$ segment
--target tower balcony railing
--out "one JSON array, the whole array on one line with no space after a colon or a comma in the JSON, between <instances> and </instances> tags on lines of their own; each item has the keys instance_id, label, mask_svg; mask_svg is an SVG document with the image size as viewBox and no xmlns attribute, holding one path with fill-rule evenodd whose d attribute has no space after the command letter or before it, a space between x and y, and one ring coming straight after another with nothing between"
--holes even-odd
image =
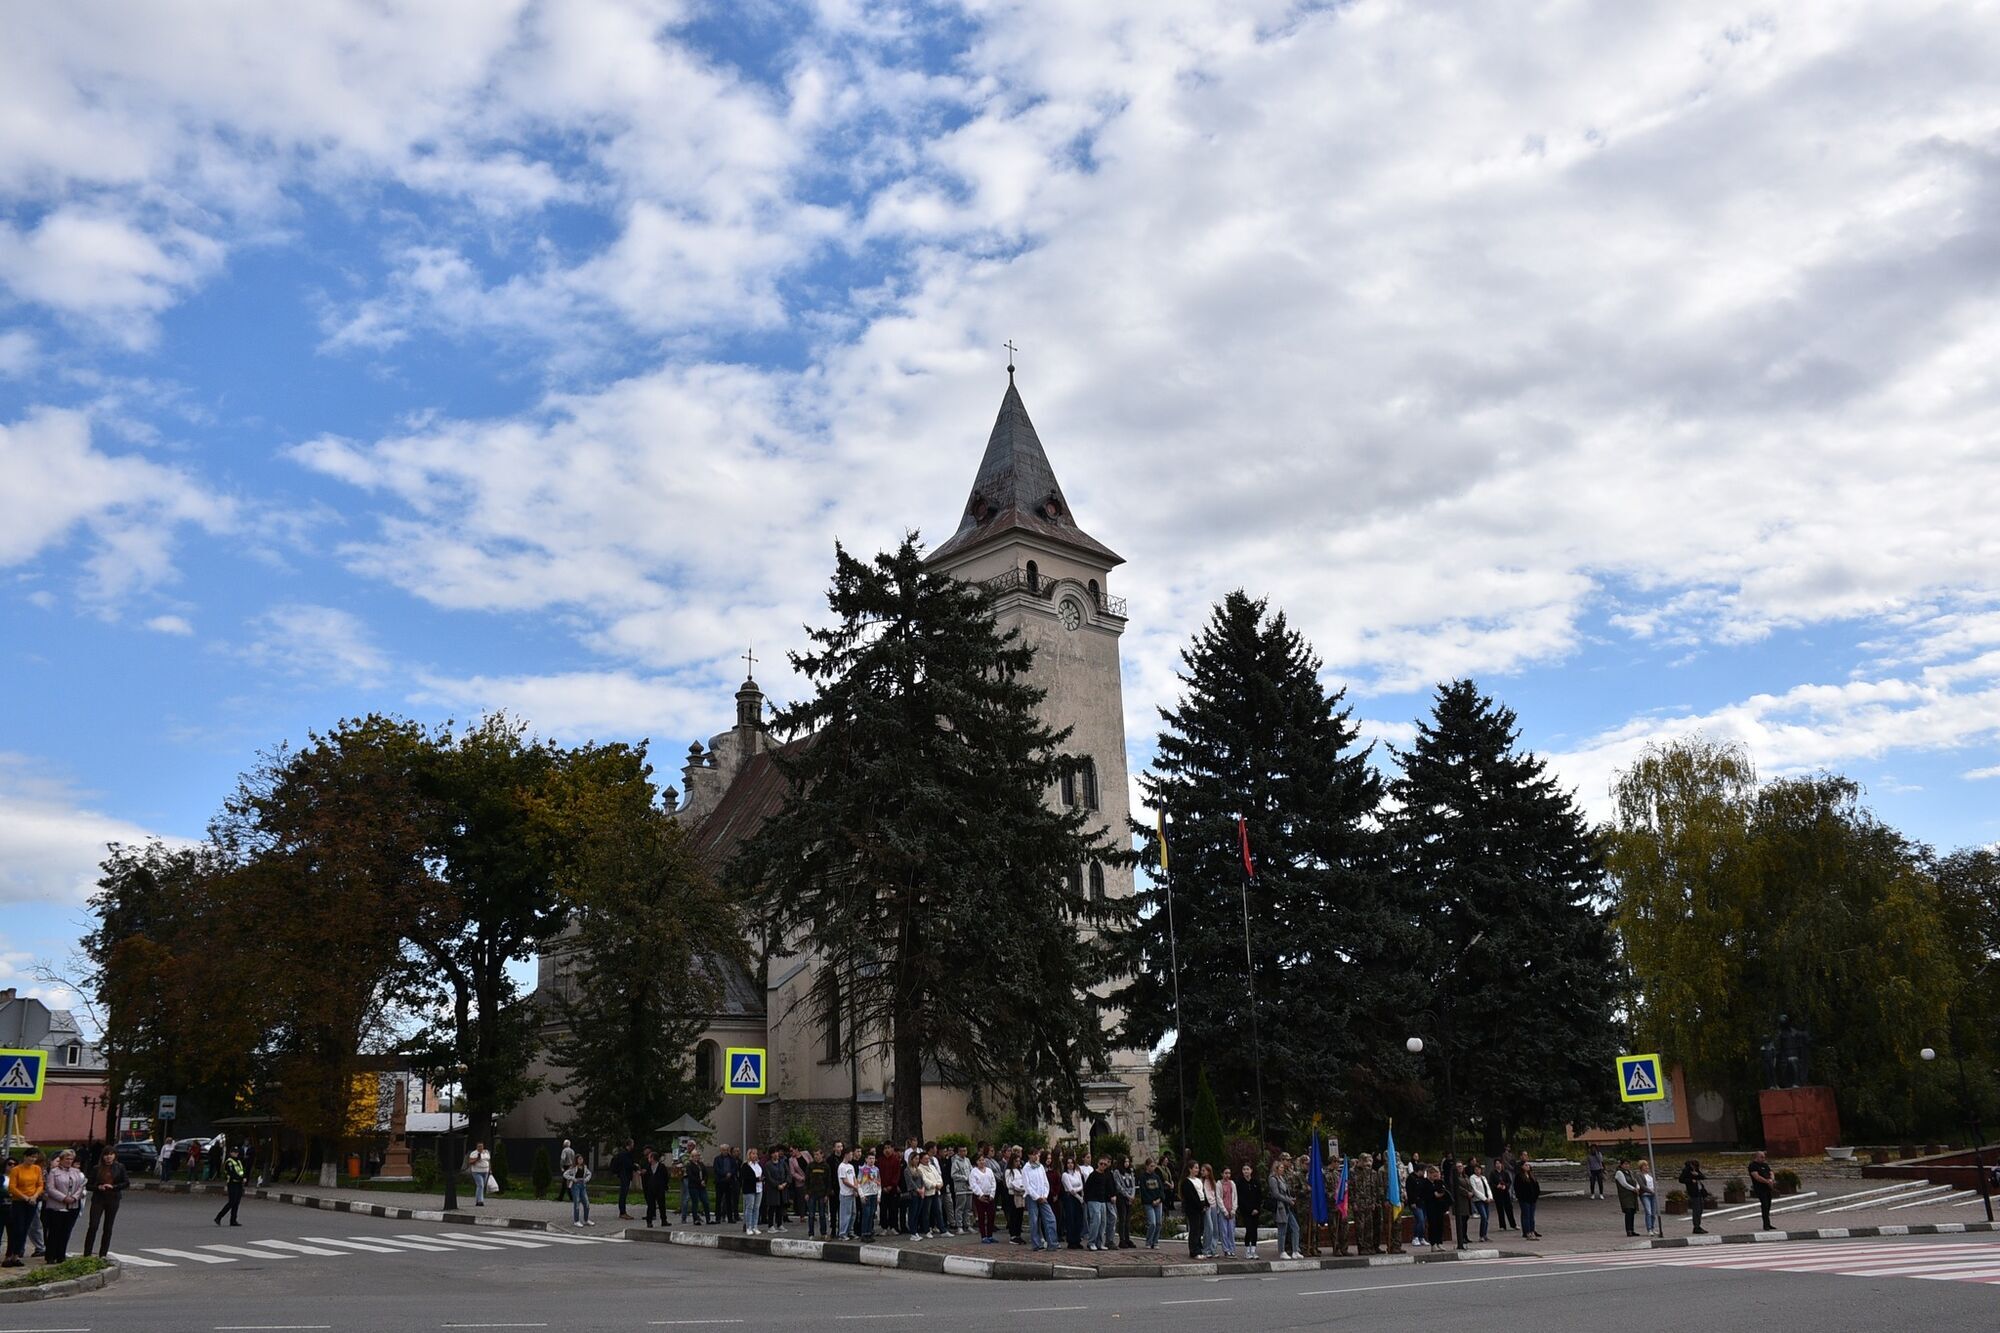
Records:
<instances>
[{"instance_id":1,"label":"tower balcony railing","mask_svg":"<svg viewBox=\"0 0 2000 1333\"><path fill-rule=\"evenodd\" d=\"M1053 597L1057 580L1042 576L1031 577L1025 569L1014 569L982 581L980 585L995 595L1016 591L1046 599ZM1127 600L1098 593L1095 597L1098 612L1122 618L1127 618Z\"/></svg>"}]
</instances>

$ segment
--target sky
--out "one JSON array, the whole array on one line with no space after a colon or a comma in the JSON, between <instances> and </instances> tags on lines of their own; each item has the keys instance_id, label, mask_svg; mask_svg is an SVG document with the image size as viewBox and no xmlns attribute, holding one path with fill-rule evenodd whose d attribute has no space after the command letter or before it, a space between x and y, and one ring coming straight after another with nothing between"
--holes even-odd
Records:
<instances>
[{"instance_id":1,"label":"sky","mask_svg":"<svg viewBox=\"0 0 2000 1333\"><path fill-rule=\"evenodd\" d=\"M1315 645L1371 738L1405 742L1434 682L1468 674L1503 702L1589 812L1645 745L1696 732L1746 745L1762 774L1844 771L1884 819L1940 849L2000 841L2000 101L2000 7L1992 3L1405 3L660 0L105 3L11 4L0 84L0 981L65 1000L29 974L70 954L106 842L195 838L257 752L373 709L434 721L505 708L559 740L651 738L665 783L688 745L728 726L746 646L775 698L801 691L782 656L820 621L835 539L862 551L952 531L999 401L1012 339L1022 392L1080 523L1128 559L1106 587L1132 606L1123 648L1130 761L1145 764L1181 647L1230 588L1269 597Z\"/></svg>"}]
</instances>

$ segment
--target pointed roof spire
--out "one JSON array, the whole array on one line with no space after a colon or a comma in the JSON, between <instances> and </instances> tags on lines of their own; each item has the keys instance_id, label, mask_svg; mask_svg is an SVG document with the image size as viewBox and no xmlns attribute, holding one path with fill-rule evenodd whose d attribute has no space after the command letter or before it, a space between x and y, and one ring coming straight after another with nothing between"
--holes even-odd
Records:
<instances>
[{"instance_id":1,"label":"pointed roof spire","mask_svg":"<svg viewBox=\"0 0 2000 1333\"><path fill-rule=\"evenodd\" d=\"M1016 386L1010 362L1008 385L956 533L930 555L933 561L970 549L1011 530L1024 530L1070 546L1114 566L1123 559L1084 532L1075 521Z\"/></svg>"}]
</instances>

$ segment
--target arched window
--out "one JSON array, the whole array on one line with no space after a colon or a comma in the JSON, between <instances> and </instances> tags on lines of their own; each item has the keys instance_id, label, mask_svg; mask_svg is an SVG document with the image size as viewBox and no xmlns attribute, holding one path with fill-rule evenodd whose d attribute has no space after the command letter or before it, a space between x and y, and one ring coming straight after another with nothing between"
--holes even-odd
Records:
<instances>
[{"instance_id":1,"label":"arched window","mask_svg":"<svg viewBox=\"0 0 2000 1333\"><path fill-rule=\"evenodd\" d=\"M1081 767L1083 803L1088 810L1097 811L1100 807L1098 777L1093 758L1084 758Z\"/></svg>"},{"instance_id":2,"label":"arched window","mask_svg":"<svg viewBox=\"0 0 2000 1333\"><path fill-rule=\"evenodd\" d=\"M698 1088L710 1093L719 1092L720 1086L718 1071L718 1050L716 1042L705 1040L698 1043L695 1052L695 1081Z\"/></svg>"},{"instance_id":3,"label":"arched window","mask_svg":"<svg viewBox=\"0 0 2000 1333\"><path fill-rule=\"evenodd\" d=\"M1103 610L1103 599L1098 580L1093 579L1088 582L1088 587L1094 604L1099 611Z\"/></svg>"},{"instance_id":4,"label":"arched window","mask_svg":"<svg viewBox=\"0 0 2000 1333\"><path fill-rule=\"evenodd\" d=\"M1068 872L1068 883L1071 894L1080 898L1083 891L1083 871L1081 866L1072 866Z\"/></svg>"},{"instance_id":5,"label":"arched window","mask_svg":"<svg viewBox=\"0 0 2000 1333\"><path fill-rule=\"evenodd\" d=\"M1106 897L1106 886L1103 868L1100 863L1094 862L1089 867L1089 875L1090 895L1093 901L1103 901Z\"/></svg>"},{"instance_id":6,"label":"arched window","mask_svg":"<svg viewBox=\"0 0 2000 1333\"><path fill-rule=\"evenodd\" d=\"M1026 563L1026 576L1028 591L1037 593L1040 589L1039 572L1037 562L1031 560Z\"/></svg>"},{"instance_id":7,"label":"arched window","mask_svg":"<svg viewBox=\"0 0 2000 1333\"><path fill-rule=\"evenodd\" d=\"M1073 808L1077 803L1077 776L1074 769L1066 767L1060 776L1059 785L1061 804L1066 808Z\"/></svg>"}]
</instances>

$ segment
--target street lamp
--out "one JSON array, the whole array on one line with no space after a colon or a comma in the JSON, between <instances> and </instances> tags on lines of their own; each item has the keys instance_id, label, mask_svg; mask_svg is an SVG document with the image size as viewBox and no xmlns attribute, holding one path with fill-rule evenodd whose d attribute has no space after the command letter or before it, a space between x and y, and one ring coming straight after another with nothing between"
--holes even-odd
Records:
<instances>
[{"instance_id":1,"label":"street lamp","mask_svg":"<svg viewBox=\"0 0 2000 1333\"><path fill-rule=\"evenodd\" d=\"M1976 1104L1971 1095L1965 1072L1963 1054L1955 1042L1955 1054L1962 1107L1967 1117L1973 1136L1973 1153L1978 1185L1988 1223L1992 1223L1995 1217L1991 1191L1991 1182L1985 1167L1983 1155L1984 1134ZM1928 1046L1919 1050L1920 1058L1927 1063L1937 1059L1937 1050ZM1954 1015L1954 1034L1956 1028Z\"/></svg>"},{"instance_id":2,"label":"street lamp","mask_svg":"<svg viewBox=\"0 0 2000 1333\"><path fill-rule=\"evenodd\" d=\"M1452 1084L1452 1054L1448 1015L1450 1011L1448 1004L1440 1004L1437 1009L1424 1011L1420 1016L1430 1018L1435 1025L1442 1048L1439 1054L1445 1081L1445 1113L1447 1118L1448 1160L1456 1162L1456 1123L1457 1110ZM1483 940L1485 931L1481 930L1473 935L1438 976L1433 986L1445 987L1468 955ZM1421 1055L1425 1049L1423 1037L1413 1035L1406 1040L1405 1048L1411 1055Z\"/></svg>"}]
</instances>

